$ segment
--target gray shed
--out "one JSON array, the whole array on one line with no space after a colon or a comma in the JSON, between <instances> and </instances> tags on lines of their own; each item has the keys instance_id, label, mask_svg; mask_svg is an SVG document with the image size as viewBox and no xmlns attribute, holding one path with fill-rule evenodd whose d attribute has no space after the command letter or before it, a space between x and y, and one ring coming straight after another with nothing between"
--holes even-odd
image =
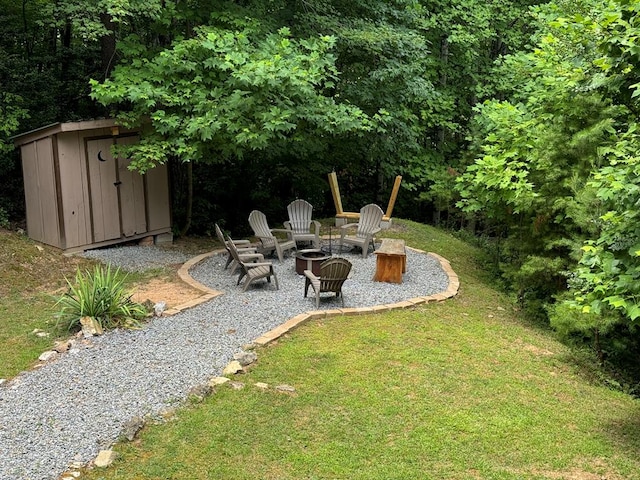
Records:
<instances>
[{"instance_id":1,"label":"gray shed","mask_svg":"<svg viewBox=\"0 0 640 480\"><path fill-rule=\"evenodd\" d=\"M15 137L14 142L21 152L26 206L27 232L30 238L62 249L66 252L74 252L150 236L163 241L171 239L171 227L168 175L166 165L160 165L143 175L128 170L129 160L121 158L113 158L110 147L114 144L128 144L139 141L136 132L117 127L112 119L53 124Z\"/></svg>"}]
</instances>

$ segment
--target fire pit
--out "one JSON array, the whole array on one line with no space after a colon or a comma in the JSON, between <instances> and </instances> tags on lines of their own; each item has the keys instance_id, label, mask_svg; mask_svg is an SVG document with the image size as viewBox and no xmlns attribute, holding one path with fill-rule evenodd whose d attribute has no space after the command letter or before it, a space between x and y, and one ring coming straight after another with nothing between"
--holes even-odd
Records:
<instances>
[{"instance_id":1,"label":"fire pit","mask_svg":"<svg viewBox=\"0 0 640 480\"><path fill-rule=\"evenodd\" d=\"M296 258L296 273L300 275L304 274L304 270L311 270L316 276L320 276L320 266L322 262L332 257L321 250L315 249L307 249L298 251L295 256Z\"/></svg>"}]
</instances>

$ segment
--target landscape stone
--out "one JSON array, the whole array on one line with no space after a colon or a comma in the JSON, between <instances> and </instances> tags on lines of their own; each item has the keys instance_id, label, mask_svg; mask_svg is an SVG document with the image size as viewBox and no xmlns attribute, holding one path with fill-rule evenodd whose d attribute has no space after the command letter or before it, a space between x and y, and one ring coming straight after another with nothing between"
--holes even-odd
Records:
<instances>
[{"instance_id":1,"label":"landscape stone","mask_svg":"<svg viewBox=\"0 0 640 480\"><path fill-rule=\"evenodd\" d=\"M258 382L254 385L258 388L265 390L269 388L269 385L266 383L262 382Z\"/></svg>"},{"instance_id":2,"label":"landscape stone","mask_svg":"<svg viewBox=\"0 0 640 480\"><path fill-rule=\"evenodd\" d=\"M98 455L94 461L94 465L97 467L104 468L110 466L117 457L117 453L112 450L101 450Z\"/></svg>"},{"instance_id":3,"label":"landscape stone","mask_svg":"<svg viewBox=\"0 0 640 480\"><path fill-rule=\"evenodd\" d=\"M250 352L244 351L235 354L233 358L239 362L243 367L251 364L257 361L257 354L254 352Z\"/></svg>"},{"instance_id":4,"label":"landscape stone","mask_svg":"<svg viewBox=\"0 0 640 480\"><path fill-rule=\"evenodd\" d=\"M46 351L41 354L38 359L43 362L45 362L50 361L54 359L58 356L58 352L57 352L53 350L49 351Z\"/></svg>"},{"instance_id":5,"label":"landscape stone","mask_svg":"<svg viewBox=\"0 0 640 480\"><path fill-rule=\"evenodd\" d=\"M240 390L244 388L245 386L245 384L241 382L232 381L228 383L230 387L235 390Z\"/></svg>"},{"instance_id":6,"label":"landscape stone","mask_svg":"<svg viewBox=\"0 0 640 480\"><path fill-rule=\"evenodd\" d=\"M144 427L145 423L143 418L137 416L127 422L123 427L121 435L129 441L133 441L139 431Z\"/></svg>"},{"instance_id":7,"label":"landscape stone","mask_svg":"<svg viewBox=\"0 0 640 480\"><path fill-rule=\"evenodd\" d=\"M217 386L222 385L230 381L230 379L226 377L214 377L209 380L208 385L212 387L216 387Z\"/></svg>"},{"instance_id":8,"label":"landscape stone","mask_svg":"<svg viewBox=\"0 0 640 480\"><path fill-rule=\"evenodd\" d=\"M283 384L284 385L279 385L275 387L277 391L288 393L292 393L296 392L296 389L293 387L289 385Z\"/></svg>"},{"instance_id":9,"label":"landscape stone","mask_svg":"<svg viewBox=\"0 0 640 480\"><path fill-rule=\"evenodd\" d=\"M157 302L154 306L154 312L155 316L162 316L162 315L166 309L166 303L164 302Z\"/></svg>"},{"instance_id":10,"label":"landscape stone","mask_svg":"<svg viewBox=\"0 0 640 480\"><path fill-rule=\"evenodd\" d=\"M189 390L189 396L193 398L197 399L201 401L212 393L212 387L208 384L203 385L199 385L194 387Z\"/></svg>"},{"instance_id":11,"label":"landscape stone","mask_svg":"<svg viewBox=\"0 0 640 480\"><path fill-rule=\"evenodd\" d=\"M103 330L100 324L95 318L86 316L80 318L80 323L82 327L82 333L85 338L89 337L103 334Z\"/></svg>"},{"instance_id":12,"label":"landscape stone","mask_svg":"<svg viewBox=\"0 0 640 480\"><path fill-rule=\"evenodd\" d=\"M223 371L223 375L232 375L243 371L242 365L236 360L234 360L227 365Z\"/></svg>"},{"instance_id":13,"label":"landscape stone","mask_svg":"<svg viewBox=\"0 0 640 480\"><path fill-rule=\"evenodd\" d=\"M69 350L71 346L71 342L69 341L63 341L59 342L56 342L54 346L54 350L59 353L63 353Z\"/></svg>"}]
</instances>

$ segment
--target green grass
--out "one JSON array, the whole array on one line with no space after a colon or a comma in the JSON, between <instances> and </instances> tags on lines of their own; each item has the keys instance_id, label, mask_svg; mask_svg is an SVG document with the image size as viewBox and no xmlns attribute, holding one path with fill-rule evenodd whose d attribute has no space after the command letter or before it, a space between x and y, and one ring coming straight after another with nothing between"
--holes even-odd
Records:
<instances>
[{"instance_id":1,"label":"green grass","mask_svg":"<svg viewBox=\"0 0 640 480\"><path fill-rule=\"evenodd\" d=\"M119 458L108 470L95 469L82 477L89 479L424 479L624 479L640 478L640 403L628 396L589 382L572 360L572 353L549 332L524 322L505 297L491 288L483 272L475 265L475 249L440 231L409 222L398 222L399 226L387 234L406 238L412 246L441 254L449 260L462 281L459 296L442 303L378 315L335 318L308 323L272 345L258 350L259 364L235 379L247 385L240 391L224 386L203 402L179 408L167 423L145 427L138 441L118 445ZM274 386L284 384L296 387L293 394L277 392ZM266 391L256 387L256 381L271 385Z\"/></svg>"}]
</instances>

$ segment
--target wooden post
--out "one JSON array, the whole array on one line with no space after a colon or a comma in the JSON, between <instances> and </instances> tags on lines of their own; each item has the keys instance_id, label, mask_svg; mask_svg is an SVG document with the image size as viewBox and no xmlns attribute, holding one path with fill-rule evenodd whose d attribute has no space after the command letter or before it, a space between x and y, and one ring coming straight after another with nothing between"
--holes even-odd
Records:
<instances>
[{"instance_id":1,"label":"wooden post","mask_svg":"<svg viewBox=\"0 0 640 480\"><path fill-rule=\"evenodd\" d=\"M336 209L336 214L342 214L343 210L339 188L337 180L337 176L335 171L328 174L329 182L331 189L335 207Z\"/></svg>"},{"instance_id":2,"label":"wooden post","mask_svg":"<svg viewBox=\"0 0 640 480\"><path fill-rule=\"evenodd\" d=\"M390 219L392 215L392 213L397 197L402 178L402 176L398 175L395 180L391 195L385 215L386 217Z\"/></svg>"}]
</instances>

